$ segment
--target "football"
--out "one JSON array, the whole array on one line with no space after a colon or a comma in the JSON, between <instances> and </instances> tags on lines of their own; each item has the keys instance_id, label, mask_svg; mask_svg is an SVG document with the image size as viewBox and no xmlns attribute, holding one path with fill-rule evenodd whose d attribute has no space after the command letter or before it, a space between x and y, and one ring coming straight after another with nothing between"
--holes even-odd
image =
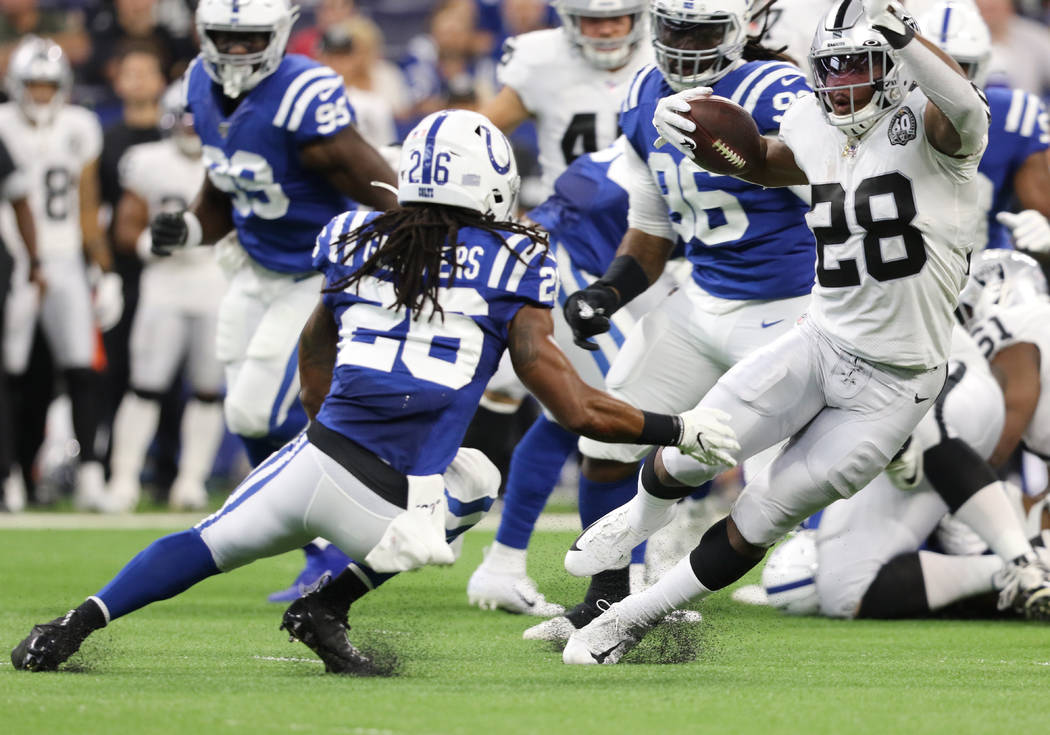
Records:
<instances>
[{"instance_id":1,"label":"football","mask_svg":"<svg viewBox=\"0 0 1050 735\"><path fill-rule=\"evenodd\" d=\"M743 173L761 156L760 134L752 117L743 107L724 97L712 95L691 101L688 116L698 127L689 136L695 144L693 157L697 165L713 173L732 175Z\"/></svg>"}]
</instances>

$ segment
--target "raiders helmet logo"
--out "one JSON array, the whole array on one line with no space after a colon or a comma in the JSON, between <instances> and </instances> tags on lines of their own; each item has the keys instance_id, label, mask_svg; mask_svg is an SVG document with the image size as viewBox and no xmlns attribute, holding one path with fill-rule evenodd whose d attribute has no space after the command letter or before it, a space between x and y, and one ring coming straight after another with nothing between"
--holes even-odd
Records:
<instances>
[{"instance_id":1,"label":"raiders helmet logo","mask_svg":"<svg viewBox=\"0 0 1050 735\"><path fill-rule=\"evenodd\" d=\"M917 137L917 122L914 113L906 106L896 112L890 122L888 129L888 137L891 145L905 145L910 141Z\"/></svg>"}]
</instances>

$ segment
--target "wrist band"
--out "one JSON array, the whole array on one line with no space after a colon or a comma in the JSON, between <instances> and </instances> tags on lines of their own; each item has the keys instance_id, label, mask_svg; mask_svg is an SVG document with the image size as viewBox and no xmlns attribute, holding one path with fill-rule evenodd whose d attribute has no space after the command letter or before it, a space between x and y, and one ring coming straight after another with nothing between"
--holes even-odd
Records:
<instances>
[{"instance_id":1,"label":"wrist band","mask_svg":"<svg viewBox=\"0 0 1050 735\"><path fill-rule=\"evenodd\" d=\"M632 255L620 255L613 260L602 277L595 281L595 285L604 285L616 289L619 297L618 307L630 301L648 289L650 284L648 277L641 265Z\"/></svg>"},{"instance_id":2,"label":"wrist band","mask_svg":"<svg viewBox=\"0 0 1050 735\"><path fill-rule=\"evenodd\" d=\"M891 47L899 50L908 44L915 37L915 32L913 28L905 23L904 26L904 34L898 33L884 26L878 25L872 27L884 36Z\"/></svg>"},{"instance_id":3,"label":"wrist band","mask_svg":"<svg viewBox=\"0 0 1050 735\"><path fill-rule=\"evenodd\" d=\"M638 438L640 444L668 446L674 446L680 443L683 430L682 422L679 416L642 411L644 421L642 430Z\"/></svg>"}]
</instances>

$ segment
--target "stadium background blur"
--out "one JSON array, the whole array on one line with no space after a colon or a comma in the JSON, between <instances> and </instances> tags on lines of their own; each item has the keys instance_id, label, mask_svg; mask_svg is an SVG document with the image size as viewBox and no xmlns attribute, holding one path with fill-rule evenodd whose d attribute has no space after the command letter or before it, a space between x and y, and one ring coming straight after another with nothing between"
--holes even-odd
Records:
<instances>
[{"instance_id":1,"label":"stadium background blur","mask_svg":"<svg viewBox=\"0 0 1050 735\"><path fill-rule=\"evenodd\" d=\"M287 51L317 58L344 76L362 134L375 146L396 143L425 114L447 107L476 108L497 91L496 70L504 39L526 32L558 25L558 16L545 0L304 0ZM100 215L107 230L121 193L116 170L121 155L134 143L157 139L159 119L142 119L129 112L144 96L160 98L164 86L145 83L143 78L159 72L167 85L176 81L197 52L192 0L0 0L0 77L5 76L8 58L20 39L31 33L54 39L66 51L74 70L73 102L93 110L105 131L100 171L103 205ZM37 334L29 373L41 376L35 416L46 437L38 452L21 439L37 431L9 416L0 416L1 474L5 477L2 510L17 511L30 506L65 506L74 481L73 467L79 449L73 437L68 404L53 380L45 341ZM993 35L990 83L1018 87L1050 99L1050 0L977 0ZM99 456L107 456L111 421L128 382L128 338L137 300L141 265L134 255L116 253L117 269L124 281L125 311L119 324L100 338L96 366L105 379L103 422L95 442ZM179 381L166 397L160 430L150 452L143 485L162 504L177 469L179 422L187 392ZM512 136L523 178L522 207L536 206L539 188L535 128L527 123ZM217 503L248 469L238 441L227 434L208 484ZM522 425L528 426L531 408L526 405Z\"/></svg>"}]
</instances>

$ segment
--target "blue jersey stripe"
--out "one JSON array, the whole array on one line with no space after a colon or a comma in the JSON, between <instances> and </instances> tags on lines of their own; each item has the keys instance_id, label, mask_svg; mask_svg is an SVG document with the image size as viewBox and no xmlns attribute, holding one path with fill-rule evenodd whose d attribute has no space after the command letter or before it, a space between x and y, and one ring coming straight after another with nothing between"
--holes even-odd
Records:
<instances>
[{"instance_id":1,"label":"blue jersey stripe","mask_svg":"<svg viewBox=\"0 0 1050 735\"><path fill-rule=\"evenodd\" d=\"M815 583L815 579L812 577L802 579L791 582L766 588L766 592L770 595L788 591L799 588L811 585Z\"/></svg>"},{"instance_id":2,"label":"blue jersey stripe","mask_svg":"<svg viewBox=\"0 0 1050 735\"><path fill-rule=\"evenodd\" d=\"M282 422L279 418L280 411L295 378L297 373L298 361L298 343L297 343L286 365L285 371L272 407L269 422L269 427L271 432L277 428Z\"/></svg>"},{"instance_id":3,"label":"blue jersey stripe","mask_svg":"<svg viewBox=\"0 0 1050 735\"><path fill-rule=\"evenodd\" d=\"M440 128L447 117L447 113L443 113L436 118L429 129L425 139L424 156L422 166L422 176L421 183L427 185L431 184L432 170L435 143L437 134Z\"/></svg>"},{"instance_id":4,"label":"blue jersey stripe","mask_svg":"<svg viewBox=\"0 0 1050 735\"><path fill-rule=\"evenodd\" d=\"M949 3L945 8L940 34L940 43L942 46L947 43L951 16L952 12L952 7Z\"/></svg>"}]
</instances>

